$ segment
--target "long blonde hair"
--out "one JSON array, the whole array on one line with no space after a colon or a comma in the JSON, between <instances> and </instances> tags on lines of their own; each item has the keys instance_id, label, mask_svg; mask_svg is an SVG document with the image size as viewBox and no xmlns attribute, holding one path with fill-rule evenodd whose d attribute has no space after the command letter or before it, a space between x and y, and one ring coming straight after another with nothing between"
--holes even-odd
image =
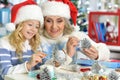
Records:
<instances>
[{"instance_id":1,"label":"long blonde hair","mask_svg":"<svg viewBox=\"0 0 120 80\"><path fill-rule=\"evenodd\" d=\"M22 33L21 32L21 31L24 26L23 23L25 22L22 22L20 23L15 26L16 28L14 32L10 34L12 35L9 36L10 45L11 44L16 50L17 57L18 55L20 59L21 58L23 53L23 44L25 41L25 39ZM31 39L30 40L29 44L30 44L33 51L34 52L36 52L38 47L40 44L40 28L39 26L38 33Z\"/></svg>"}]
</instances>

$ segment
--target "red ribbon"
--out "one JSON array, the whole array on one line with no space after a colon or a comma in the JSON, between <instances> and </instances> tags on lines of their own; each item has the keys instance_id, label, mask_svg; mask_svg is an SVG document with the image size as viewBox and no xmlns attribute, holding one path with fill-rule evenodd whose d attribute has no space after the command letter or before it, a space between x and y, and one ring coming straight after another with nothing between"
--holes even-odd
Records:
<instances>
[{"instance_id":1,"label":"red ribbon","mask_svg":"<svg viewBox=\"0 0 120 80\"><path fill-rule=\"evenodd\" d=\"M49 0L52 1L58 1L59 3L59 1L64 3L68 5L70 9L70 13L72 20L75 26L76 24L77 18L77 14L78 12L76 6L69 0Z\"/></svg>"}]
</instances>

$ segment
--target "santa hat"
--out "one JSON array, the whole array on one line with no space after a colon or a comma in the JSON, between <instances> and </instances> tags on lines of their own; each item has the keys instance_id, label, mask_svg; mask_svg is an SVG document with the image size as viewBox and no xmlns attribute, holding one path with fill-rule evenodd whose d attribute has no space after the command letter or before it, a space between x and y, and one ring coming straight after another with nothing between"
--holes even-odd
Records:
<instances>
[{"instance_id":1,"label":"santa hat","mask_svg":"<svg viewBox=\"0 0 120 80\"><path fill-rule=\"evenodd\" d=\"M19 4L14 5L11 11L11 23L7 24L6 26L7 30L11 32L12 31L15 29L15 25L19 23L27 20L32 19L40 21L41 27L43 23L43 17L41 9L33 0L28 0Z\"/></svg>"},{"instance_id":2,"label":"santa hat","mask_svg":"<svg viewBox=\"0 0 120 80\"><path fill-rule=\"evenodd\" d=\"M56 15L62 17L64 17L68 19L72 18L72 20L74 24L75 25L76 25L77 13L77 9L73 3L71 1L67 0L56 0L52 1L47 1L44 3L43 3L41 7L42 7L43 16L47 16L54 15L52 16Z\"/></svg>"}]
</instances>

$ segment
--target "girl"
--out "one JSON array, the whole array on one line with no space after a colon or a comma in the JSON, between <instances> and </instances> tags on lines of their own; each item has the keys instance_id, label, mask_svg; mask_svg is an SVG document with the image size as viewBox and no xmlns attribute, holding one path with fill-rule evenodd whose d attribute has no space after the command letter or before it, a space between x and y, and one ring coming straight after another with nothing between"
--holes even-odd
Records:
<instances>
[{"instance_id":1,"label":"girl","mask_svg":"<svg viewBox=\"0 0 120 80\"><path fill-rule=\"evenodd\" d=\"M9 74L24 73L25 73L32 69L35 69L37 64L40 63L42 63L42 59L46 56L44 53L40 52L37 50L39 45L40 45L40 37L39 32L40 34L40 28L43 22L43 16L41 10L41 9L36 3L31 0L30 0L23 2L19 4L13 6L11 13L11 22L13 22L6 27L10 28L8 27L14 27L15 25L15 29L11 34L4 37L0 39L0 78L3 78L1 80L3 79L5 75ZM12 23L14 24L12 25L11 25Z\"/></svg>"}]
</instances>

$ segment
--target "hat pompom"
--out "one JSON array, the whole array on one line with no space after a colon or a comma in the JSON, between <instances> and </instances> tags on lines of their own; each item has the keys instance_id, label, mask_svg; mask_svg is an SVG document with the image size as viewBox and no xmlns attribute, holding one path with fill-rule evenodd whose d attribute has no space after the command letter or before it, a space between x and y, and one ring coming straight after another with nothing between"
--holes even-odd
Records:
<instances>
[{"instance_id":1,"label":"hat pompom","mask_svg":"<svg viewBox=\"0 0 120 80\"><path fill-rule=\"evenodd\" d=\"M15 29L15 24L13 23L7 23L9 24L5 24L7 25L5 26L7 31L9 32L13 32Z\"/></svg>"}]
</instances>

